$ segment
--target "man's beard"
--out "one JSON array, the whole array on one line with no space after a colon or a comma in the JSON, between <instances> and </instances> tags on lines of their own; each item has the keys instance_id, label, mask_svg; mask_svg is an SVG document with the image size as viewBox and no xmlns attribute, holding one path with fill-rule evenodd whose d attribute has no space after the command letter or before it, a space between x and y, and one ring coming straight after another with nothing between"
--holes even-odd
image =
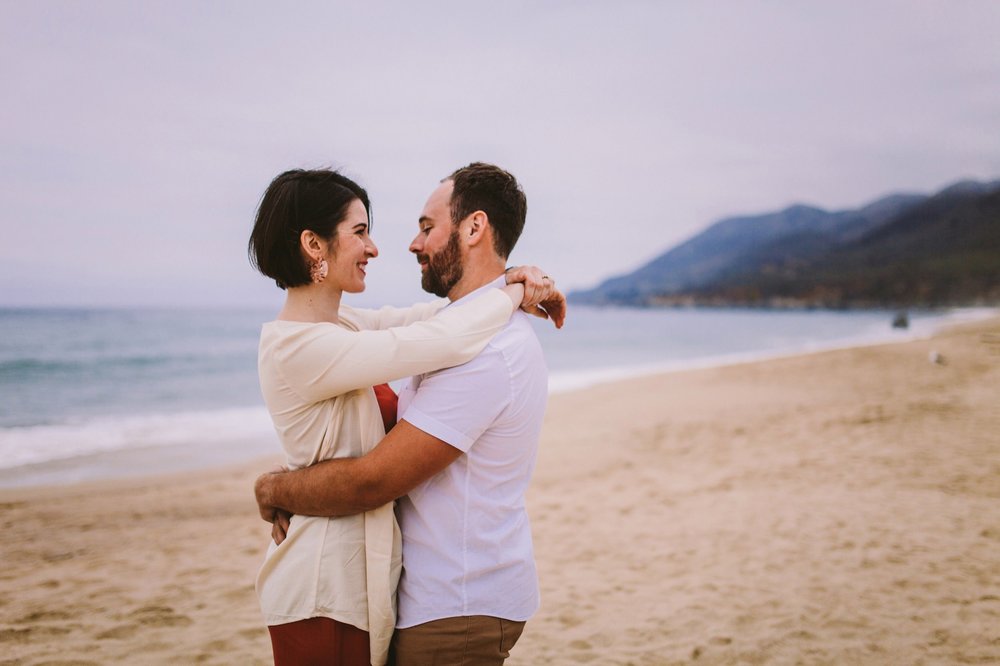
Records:
<instances>
[{"instance_id":1,"label":"man's beard","mask_svg":"<svg viewBox=\"0 0 1000 666\"><path fill-rule=\"evenodd\" d=\"M462 264L458 230L456 228L452 233L446 246L433 256L427 255L417 255L419 261L427 260L426 268L422 276L422 289L439 297L445 297L462 278L464 271Z\"/></svg>"}]
</instances>

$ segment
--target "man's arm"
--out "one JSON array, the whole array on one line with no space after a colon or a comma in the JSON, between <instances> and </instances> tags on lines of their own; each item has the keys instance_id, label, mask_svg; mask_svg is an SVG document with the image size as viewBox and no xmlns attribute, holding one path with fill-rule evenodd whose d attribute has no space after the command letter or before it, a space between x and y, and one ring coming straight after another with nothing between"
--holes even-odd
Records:
<instances>
[{"instance_id":1,"label":"man's arm","mask_svg":"<svg viewBox=\"0 0 1000 666\"><path fill-rule=\"evenodd\" d=\"M295 471L265 473L254 484L261 517L268 522L276 522L278 509L295 514L330 517L349 515L371 510L398 498L444 469L463 453L459 450L402 419L370 453L358 458L343 458L324 461Z\"/></svg>"}]
</instances>

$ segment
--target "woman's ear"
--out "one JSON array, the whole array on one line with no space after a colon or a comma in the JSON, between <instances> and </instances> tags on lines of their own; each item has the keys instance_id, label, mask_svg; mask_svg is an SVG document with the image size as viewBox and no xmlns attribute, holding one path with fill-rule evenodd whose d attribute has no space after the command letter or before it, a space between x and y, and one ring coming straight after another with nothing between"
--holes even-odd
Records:
<instances>
[{"instance_id":1,"label":"woman's ear","mask_svg":"<svg viewBox=\"0 0 1000 666\"><path fill-rule=\"evenodd\" d=\"M303 252L314 261L318 261L324 257L326 253L326 242L314 232L310 230L303 230L300 235L300 245Z\"/></svg>"}]
</instances>

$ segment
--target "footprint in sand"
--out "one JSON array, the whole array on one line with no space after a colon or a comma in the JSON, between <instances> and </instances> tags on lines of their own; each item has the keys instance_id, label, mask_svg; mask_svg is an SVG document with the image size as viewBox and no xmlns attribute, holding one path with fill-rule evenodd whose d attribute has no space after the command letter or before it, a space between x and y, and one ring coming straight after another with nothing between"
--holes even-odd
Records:
<instances>
[{"instance_id":1,"label":"footprint in sand","mask_svg":"<svg viewBox=\"0 0 1000 666\"><path fill-rule=\"evenodd\" d=\"M57 627L37 626L20 629L8 629L0 630L0 644L8 642L15 642L19 643L32 641L44 636L52 636L63 635L70 633L71 629L64 627Z\"/></svg>"},{"instance_id":2,"label":"footprint in sand","mask_svg":"<svg viewBox=\"0 0 1000 666\"><path fill-rule=\"evenodd\" d=\"M73 616L67 612L59 611L36 611L25 616L15 621L20 624L32 624L40 621L51 620L68 620Z\"/></svg>"},{"instance_id":3,"label":"footprint in sand","mask_svg":"<svg viewBox=\"0 0 1000 666\"><path fill-rule=\"evenodd\" d=\"M192 620L186 616L177 614L171 607L165 606L145 606L131 613L130 617L141 624L151 626L187 626L192 624Z\"/></svg>"},{"instance_id":4,"label":"footprint in sand","mask_svg":"<svg viewBox=\"0 0 1000 666\"><path fill-rule=\"evenodd\" d=\"M121 625L94 635L97 640L120 639L125 639L130 638L135 635L139 628L137 625Z\"/></svg>"},{"instance_id":5,"label":"footprint in sand","mask_svg":"<svg viewBox=\"0 0 1000 666\"><path fill-rule=\"evenodd\" d=\"M192 621L188 616L178 614L169 606L146 606L131 612L127 617L131 619L131 623L117 626L99 633L95 636L98 640L119 639L127 639L132 637L143 627L182 627L191 625Z\"/></svg>"},{"instance_id":6,"label":"footprint in sand","mask_svg":"<svg viewBox=\"0 0 1000 666\"><path fill-rule=\"evenodd\" d=\"M598 655L592 651L593 647L590 643L584 640L574 640L569 643L569 647L579 651L574 654L574 663L585 663L593 661L597 659Z\"/></svg>"},{"instance_id":7,"label":"footprint in sand","mask_svg":"<svg viewBox=\"0 0 1000 666\"><path fill-rule=\"evenodd\" d=\"M583 620L579 617L570 613L563 613L558 618L559 622L563 625L564 628L571 628L582 624Z\"/></svg>"},{"instance_id":8,"label":"footprint in sand","mask_svg":"<svg viewBox=\"0 0 1000 666\"><path fill-rule=\"evenodd\" d=\"M267 635L267 630L262 623L260 627L251 629L243 629L238 632L238 634L241 638L256 639Z\"/></svg>"},{"instance_id":9,"label":"footprint in sand","mask_svg":"<svg viewBox=\"0 0 1000 666\"><path fill-rule=\"evenodd\" d=\"M230 602L237 601L242 602L252 598L255 593L253 585L242 585L237 588L233 588L222 594L222 598Z\"/></svg>"}]
</instances>

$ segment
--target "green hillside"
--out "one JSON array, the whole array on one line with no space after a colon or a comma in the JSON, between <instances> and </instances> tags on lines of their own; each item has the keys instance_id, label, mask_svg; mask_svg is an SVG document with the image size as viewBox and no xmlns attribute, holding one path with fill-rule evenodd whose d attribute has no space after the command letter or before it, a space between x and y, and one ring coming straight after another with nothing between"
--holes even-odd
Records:
<instances>
[{"instance_id":1,"label":"green hillside","mask_svg":"<svg viewBox=\"0 0 1000 666\"><path fill-rule=\"evenodd\" d=\"M703 305L781 307L925 307L1000 303L1000 183L961 182L933 196L893 195L855 211L830 212L799 205L778 213L725 220L632 273L610 280L592 290L570 294L572 302L641 305Z\"/></svg>"}]
</instances>

